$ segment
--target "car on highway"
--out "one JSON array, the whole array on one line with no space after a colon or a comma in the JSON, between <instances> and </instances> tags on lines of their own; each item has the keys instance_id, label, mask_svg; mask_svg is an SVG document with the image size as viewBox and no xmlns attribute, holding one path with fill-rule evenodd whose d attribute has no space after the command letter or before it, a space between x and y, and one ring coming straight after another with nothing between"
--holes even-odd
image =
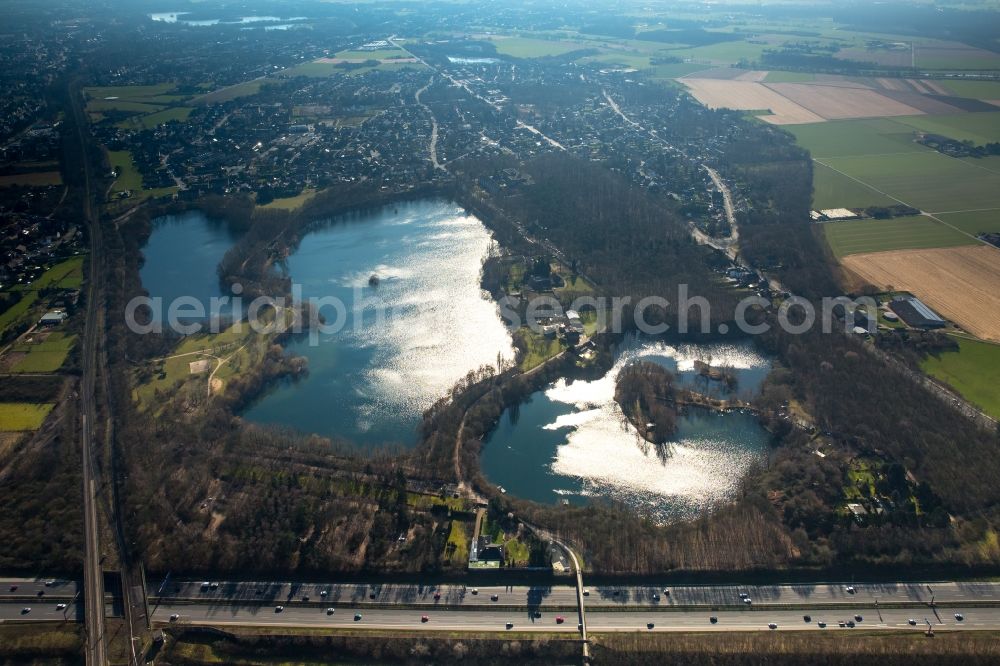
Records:
<instances>
[{"instance_id":1,"label":"car on highway","mask_svg":"<svg viewBox=\"0 0 1000 666\"><path fill-rule=\"evenodd\" d=\"M219 583L217 582L211 582L209 587L210 587L211 590L215 590L219 588Z\"/></svg>"},{"instance_id":2,"label":"car on highway","mask_svg":"<svg viewBox=\"0 0 1000 666\"><path fill-rule=\"evenodd\" d=\"M376 599L377 595L376 591L372 590L369 594L369 599L373 600ZM435 599L439 599L441 594L437 593L435 595Z\"/></svg>"},{"instance_id":3,"label":"car on highway","mask_svg":"<svg viewBox=\"0 0 1000 666\"><path fill-rule=\"evenodd\" d=\"M425 614L421 616L421 622L423 623L427 623L429 620L429 616Z\"/></svg>"},{"instance_id":4,"label":"car on highway","mask_svg":"<svg viewBox=\"0 0 1000 666\"><path fill-rule=\"evenodd\" d=\"M664 596L669 597L670 597L671 593L669 589L665 588L664 587L663 592Z\"/></svg>"},{"instance_id":5,"label":"car on highway","mask_svg":"<svg viewBox=\"0 0 1000 666\"><path fill-rule=\"evenodd\" d=\"M169 619L171 622L175 622L179 619L179 615L175 613L170 615Z\"/></svg>"},{"instance_id":6,"label":"car on highway","mask_svg":"<svg viewBox=\"0 0 1000 666\"><path fill-rule=\"evenodd\" d=\"M846 624L847 627L849 628L853 628L856 626L854 621L852 620L848 620Z\"/></svg>"},{"instance_id":7,"label":"car on highway","mask_svg":"<svg viewBox=\"0 0 1000 666\"><path fill-rule=\"evenodd\" d=\"M361 613L356 613L354 616L354 621L361 621L363 616L362 615Z\"/></svg>"},{"instance_id":8,"label":"car on highway","mask_svg":"<svg viewBox=\"0 0 1000 666\"><path fill-rule=\"evenodd\" d=\"M309 595L303 595L302 600L302 602L307 603L311 600L310 599Z\"/></svg>"},{"instance_id":9,"label":"car on highway","mask_svg":"<svg viewBox=\"0 0 1000 666\"><path fill-rule=\"evenodd\" d=\"M18 589L18 585L12 585L8 588L10 592L14 592Z\"/></svg>"},{"instance_id":10,"label":"car on highway","mask_svg":"<svg viewBox=\"0 0 1000 666\"><path fill-rule=\"evenodd\" d=\"M777 624L772 622L768 624L768 628L772 630L778 629L777 628Z\"/></svg>"},{"instance_id":11,"label":"car on highway","mask_svg":"<svg viewBox=\"0 0 1000 666\"><path fill-rule=\"evenodd\" d=\"M46 586L44 587L50 587L55 586L56 582L53 578L49 580L45 581L44 585Z\"/></svg>"},{"instance_id":12,"label":"car on highway","mask_svg":"<svg viewBox=\"0 0 1000 666\"><path fill-rule=\"evenodd\" d=\"M512 629L514 626L514 624L513 623L508 621L507 623L506 621L505 628L508 630Z\"/></svg>"},{"instance_id":13,"label":"car on highway","mask_svg":"<svg viewBox=\"0 0 1000 666\"><path fill-rule=\"evenodd\" d=\"M826 622L822 621L818 621L817 623L818 627L822 629L827 627L827 626Z\"/></svg>"},{"instance_id":14,"label":"car on highway","mask_svg":"<svg viewBox=\"0 0 1000 666\"><path fill-rule=\"evenodd\" d=\"M63 603L60 603L56 605L56 610L64 610L67 608L67 604Z\"/></svg>"},{"instance_id":15,"label":"car on highway","mask_svg":"<svg viewBox=\"0 0 1000 666\"><path fill-rule=\"evenodd\" d=\"M713 616L710 616L709 621L710 619L710 623L715 624L719 621L718 620L717 616Z\"/></svg>"},{"instance_id":16,"label":"car on highway","mask_svg":"<svg viewBox=\"0 0 1000 666\"><path fill-rule=\"evenodd\" d=\"M542 615L541 611L537 610L533 612L533 617L537 619L538 619L542 617Z\"/></svg>"},{"instance_id":17,"label":"car on highway","mask_svg":"<svg viewBox=\"0 0 1000 666\"><path fill-rule=\"evenodd\" d=\"M852 595L856 593L856 588L852 585L845 587L847 593Z\"/></svg>"},{"instance_id":18,"label":"car on highway","mask_svg":"<svg viewBox=\"0 0 1000 666\"><path fill-rule=\"evenodd\" d=\"M960 621L964 621L964 615L961 613L955 613L954 616L956 620L957 621L962 622Z\"/></svg>"},{"instance_id":19,"label":"car on highway","mask_svg":"<svg viewBox=\"0 0 1000 666\"><path fill-rule=\"evenodd\" d=\"M648 622L647 625L646 624L648 630L650 630L654 629L655 626L653 622Z\"/></svg>"},{"instance_id":20,"label":"car on highway","mask_svg":"<svg viewBox=\"0 0 1000 666\"><path fill-rule=\"evenodd\" d=\"M328 595L328 591L324 590L323 590L321 591L320 592L320 597L325 597Z\"/></svg>"},{"instance_id":21,"label":"car on highway","mask_svg":"<svg viewBox=\"0 0 1000 666\"><path fill-rule=\"evenodd\" d=\"M660 596L659 594L654 592L652 595L652 597L653 601L658 602L660 601Z\"/></svg>"},{"instance_id":22,"label":"car on highway","mask_svg":"<svg viewBox=\"0 0 1000 666\"><path fill-rule=\"evenodd\" d=\"M590 596L590 592L589 589L584 589L583 592L583 596Z\"/></svg>"},{"instance_id":23,"label":"car on highway","mask_svg":"<svg viewBox=\"0 0 1000 666\"><path fill-rule=\"evenodd\" d=\"M203 592L208 590L211 584L209 581L205 581L203 582L202 582L200 587Z\"/></svg>"},{"instance_id":24,"label":"car on highway","mask_svg":"<svg viewBox=\"0 0 1000 666\"><path fill-rule=\"evenodd\" d=\"M433 596L434 600L437 601L441 599L441 595L440 591L436 591Z\"/></svg>"},{"instance_id":25,"label":"car on highway","mask_svg":"<svg viewBox=\"0 0 1000 666\"><path fill-rule=\"evenodd\" d=\"M491 601L495 601L494 602L498 601L499 597L497 594L493 594L492 596L491 594Z\"/></svg>"},{"instance_id":26,"label":"car on highway","mask_svg":"<svg viewBox=\"0 0 1000 666\"><path fill-rule=\"evenodd\" d=\"M910 626L914 626L918 623L917 622L915 619L911 618L909 620L908 618L908 623Z\"/></svg>"},{"instance_id":27,"label":"car on highway","mask_svg":"<svg viewBox=\"0 0 1000 666\"><path fill-rule=\"evenodd\" d=\"M812 619L810 615L809 616L808 614L803 616L803 621L807 623L811 622Z\"/></svg>"},{"instance_id":28,"label":"car on highway","mask_svg":"<svg viewBox=\"0 0 1000 666\"><path fill-rule=\"evenodd\" d=\"M842 628L846 627L846 622L844 621L839 621L838 624L839 627Z\"/></svg>"},{"instance_id":29,"label":"car on highway","mask_svg":"<svg viewBox=\"0 0 1000 666\"><path fill-rule=\"evenodd\" d=\"M558 624L562 624L565 622L565 618L561 615L557 615L555 618L556 623Z\"/></svg>"},{"instance_id":30,"label":"car on highway","mask_svg":"<svg viewBox=\"0 0 1000 666\"><path fill-rule=\"evenodd\" d=\"M21 614L24 615L28 614L32 611L30 607L23 607L21 610Z\"/></svg>"},{"instance_id":31,"label":"car on highway","mask_svg":"<svg viewBox=\"0 0 1000 666\"><path fill-rule=\"evenodd\" d=\"M746 605L752 605L752 599L748 596L744 598L743 601Z\"/></svg>"},{"instance_id":32,"label":"car on highway","mask_svg":"<svg viewBox=\"0 0 1000 666\"><path fill-rule=\"evenodd\" d=\"M474 588L471 590L471 594L474 595L478 595L479 592L477 588Z\"/></svg>"},{"instance_id":33,"label":"car on highway","mask_svg":"<svg viewBox=\"0 0 1000 666\"><path fill-rule=\"evenodd\" d=\"M862 622L863 620L863 616L859 614L854 615L854 619L858 622Z\"/></svg>"},{"instance_id":34,"label":"car on highway","mask_svg":"<svg viewBox=\"0 0 1000 666\"><path fill-rule=\"evenodd\" d=\"M284 607L281 605L277 605L275 608L275 613L280 613L284 611Z\"/></svg>"},{"instance_id":35,"label":"car on highway","mask_svg":"<svg viewBox=\"0 0 1000 666\"><path fill-rule=\"evenodd\" d=\"M332 615L335 613L335 609L331 607L326 609L326 615Z\"/></svg>"}]
</instances>

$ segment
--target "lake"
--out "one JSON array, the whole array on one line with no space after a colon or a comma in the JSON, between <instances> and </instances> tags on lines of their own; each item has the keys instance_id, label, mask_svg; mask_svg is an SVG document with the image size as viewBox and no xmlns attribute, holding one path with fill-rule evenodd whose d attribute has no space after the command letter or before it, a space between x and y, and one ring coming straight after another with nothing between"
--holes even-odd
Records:
<instances>
[{"instance_id":1,"label":"lake","mask_svg":"<svg viewBox=\"0 0 1000 666\"><path fill-rule=\"evenodd\" d=\"M498 314L497 307L480 288L481 267L492 238L480 221L449 201L426 200L381 208L375 211L337 217L307 233L285 267L293 282L301 286L303 299L333 297L345 304L342 330L321 335L315 345L306 338L290 341L287 352L308 358L309 376L296 382L278 385L243 414L250 421L293 426L301 430L351 440L367 446L390 444L415 445L421 414L469 371L514 355L509 334ZM332 307L320 310L331 327L339 315ZM378 275L378 285L368 284L372 275ZM380 324L377 309L386 313Z\"/></svg>"},{"instance_id":2,"label":"lake","mask_svg":"<svg viewBox=\"0 0 1000 666\"><path fill-rule=\"evenodd\" d=\"M139 272L142 284L152 297L163 298L163 312L154 312L154 320L165 321L169 303L181 297L194 297L203 307L206 313L224 316L230 315L230 308L224 306L211 309L211 298L223 296L217 271L218 264L236 239L224 222L213 220L200 211L195 210L176 215L163 216L153 221L151 235L143 249L144 263Z\"/></svg>"},{"instance_id":3,"label":"lake","mask_svg":"<svg viewBox=\"0 0 1000 666\"><path fill-rule=\"evenodd\" d=\"M678 420L677 432L666 445L658 448L639 437L614 400L615 378L625 365L640 360L656 362L675 374L680 385L713 395L722 395L722 385L697 375L693 366L695 359L732 367L739 379L735 395L748 396L757 390L770 369L770 361L758 354L749 342L670 346L663 342L631 338L617 350L615 365L602 378L591 381L559 380L531 396L530 401L508 410L483 445L482 466L485 475L512 495L545 503L566 500L573 504L584 504L592 497L617 501L662 520L694 515L714 503L731 497L749 467L765 458L770 436L750 413L688 409Z\"/></svg>"}]
</instances>

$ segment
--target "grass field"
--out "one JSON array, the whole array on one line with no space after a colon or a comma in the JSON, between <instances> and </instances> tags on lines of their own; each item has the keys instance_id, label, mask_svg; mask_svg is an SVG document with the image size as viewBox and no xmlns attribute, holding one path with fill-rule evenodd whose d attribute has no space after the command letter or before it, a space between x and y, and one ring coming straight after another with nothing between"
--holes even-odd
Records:
<instances>
[{"instance_id":1,"label":"grass field","mask_svg":"<svg viewBox=\"0 0 1000 666\"><path fill-rule=\"evenodd\" d=\"M129 190L136 192L142 190L142 177L135 165L130 151L108 151L108 158L112 169L117 169L119 174L111 191L118 192Z\"/></svg>"},{"instance_id":2,"label":"grass field","mask_svg":"<svg viewBox=\"0 0 1000 666\"><path fill-rule=\"evenodd\" d=\"M43 332L36 332L26 340L11 347L11 353L25 354L9 370L14 373L43 373L54 372L60 369L76 341L76 336L57 331L49 333Z\"/></svg>"},{"instance_id":3,"label":"grass field","mask_svg":"<svg viewBox=\"0 0 1000 666\"><path fill-rule=\"evenodd\" d=\"M317 190L310 188L306 188L299 195L292 197L275 199L260 207L264 209L276 209L293 211L298 209L305 203L311 199L317 194Z\"/></svg>"},{"instance_id":4,"label":"grass field","mask_svg":"<svg viewBox=\"0 0 1000 666\"><path fill-rule=\"evenodd\" d=\"M407 52L401 49L389 48L391 49L382 49L371 51L347 50L339 52L332 57L337 58L351 60L370 60L368 59L380 60L396 58L407 58L411 57Z\"/></svg>"},{"instance_id":5,"label":"grass field","mask_svg":"<svg viewBox=\"0 0 1000 666\"><path fill-rule=\"evenodd\" d=\"M915 216L883 220L858 220L826 223L822 225L827 241L833 252L838 258L851 254L893 250L947 247L970 244L976 244L976 241L957 231L928 217Z\"/></svg>"},{"instance_id":6,"label":"grass field","mask_svg":"<svg viewBox=\"0 0 1000 666\"><path fill-rule=\"evenodd\" d=\"M784 126L784 128L795 136L798 144L809 150L813 158L819 158L885 154L903 152L925 152L932 150L914 142L914 129L894 122L888 119L858 119Z\"/></svg>"},{"instance_id":7,"label":"grass field","mask_svg":"<svg viewBox=\"0 0 1000 666\"><path fill-rule=\"evenodd\" d=\"M963 81L948 80L939 83L958 96L984 100L1000 100L1000 82L992 81Z\"/></svg>"},{"instance_id":8,"label":"grass field","mask_svg":"<svg viewBox=\"0 0 1000 666\"><path fill-rule=\"evenodd\" d=\"M895 204L893 200L869 187L831 169L823 164L816 162L813 165L813 206L817 209L823 209L843 207L854 208Z\"/></svg>"},{"instance_id":9,"label":"grass field","mask_svg":"<svg viewBox=\"0 0 1000 666\"><path fill-rule=\"evenodd\" d=\"M932 151L918 153L822 159L822 163L848 175L907 204L928 212L939 212L973 210L1000 207L1000 174Z\"/></svg>"},{"instance_id":10,"label":"grass field","mask_svg":"<svg viewBox=\"0 0 1000 666\"><path fill-rule=\"evenodd\" d=\"M252 80L240 83L218 89L195 98L191 102L201 104L214 104L228 101L242 97L255 95L259 92L265 80L262 78Z\"/></svg>"},{"instance_id":11,"label":"grass field","mask_svg":"<svg viewBox=\"0 0 1000 666\"><path fill-rule=\"evenodd\" d=\"M34 289L40 289L52 287L59 289L77 289L81 286L83 274L82 269L84 260L84 256L75 256L51 267L36 280L29 288Z\"/></svg>"},{"instance_id":12,"label":"grass field","mask_svg":"<svg viewBox=\"0 0 1000 666\"><path fill-rule=\"evenodd\" d=\"M1000 110L993 112L965 113L950 115L927 115L895 118L893 122L919 130L943 135L959 141L971 141L978 145L1000 141Z\"/></svg>"},{"instance_id":13,"label":"grass field","mask_svg":"<svg viewBox=\"0 0 1000 666\"><path fill-rule=\"evenodd\" d=\"M938 215L943 221L956 227L967 233L974 235L981 233L1000 233L1000 210L989 210L985 211L976 211Z\"/></svg>"},{"instance_id":14,"label":"grass field","mask_svg":"<svg viewBox=\"0 0 1000 666\"><path fill-rule=\"evenodd\" d=\"M56 170L50 170L0 176L0 187L17 186L21 186L40 187L52 185L61 185L62 181L60 172Z\"/></svg>"},{"instance_id":15,"label":"grass field","mask_svg":"<svg viewBox=\"0 0 1000 666\"><path fill-rule=\"evenodd\" d=\"M995 418L1000 418L1000 383L996 380L1000 375L1000 345L956 337L960 349L956 352L947 352L935 357L929 357L920 364L924 372L950 385L964 397Z\"/></svg>"},{"instance_id":16,"label":"grass field","mask_svg":"<svg viewBox=\"0 0 1000 666\"><path fill-rule=\"evenodd\" d=\"M2 333L9 327L14 324L27 314L37 300L37 292L33 291L29 291L21 295L21 300L9 309L0 314L0 333Z\"/></svg>"},{"instance_id":17,"label":"grass field","mask_svg":"<svg viewBox=\"0 0 1000 666\"><path fill-rule=\"evenodd\" d=\"M495 45L497 53L519 58L532 58L561 55L576 50L587 48L584 44L572 42L519 37L503 37L501 38L494 38L490 41Z\"/></svg>"},{"instance_id":18,"label":"grass field","mask_svg":"<svg viewBox=\"0 0 1000 666\"><path fill-rule=\"evenodd\" d=\"M769 71L764 79L765 83L805 83L815 81L815 74L809 73L778 71Z\"/></svg>"},{"instance_id":19,"label":"grass field","mask_svg":"<svg viewBox=\"0 0 1000 666\"><path fill-rule=\"evenodd\" d=\"M152 113L135 118L131 118L119 124L119 126L126 127L149 129L153 129L162 124L173 121L185 122L193 109L189 107L178 106Z\"/></svg>"},{"instance_id":20,"label":"grass field","mask_svg":"<svg viewBox=\"0 0 1000 666\"><path fill-rule=\"evenodd\" d=\"M0 431L11 432L20 432L34 430L39 428L53 408L53 404L33 403L0 403Z\"/></svg>"}]
</instances>

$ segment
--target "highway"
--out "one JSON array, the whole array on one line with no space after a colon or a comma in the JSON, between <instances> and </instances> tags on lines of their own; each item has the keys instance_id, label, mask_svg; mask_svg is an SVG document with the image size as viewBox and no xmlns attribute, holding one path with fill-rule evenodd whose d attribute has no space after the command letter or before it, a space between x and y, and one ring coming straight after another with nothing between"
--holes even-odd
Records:
<instances>
[{"instance_id":1,"label":"highway","mask_svg":"<svg viewBox=\"0 0 1000 666\"><path fill-rule=\"evenodd\" d=\"M1000 582L913 582L909 583L855 583L853 593L849 592L850 583L819 583L815 584L659 586L649 585L595 585L584 589L589 624L590 613L602 608L720 608L745 606L740 594L747 593L753 606L801 608L834 606L865 607L900 605L925 606L931 602L952 605L1000 605ZM311 604L336 603L371 607L397 605L432 608L436 606L481 607L556 607L576 613L578 602L576 588L569 580L559 585L517 586L425 585L411 584L236 582L210 581L215 587L202 588L204 581L171 580L157 599L162 603L192 601L225 604L241 603L260 604L301 603L307 596Z\"/></svg>"},{"instance_id":2,"label":"highway","mask_svg":"<svg viewBox=\"0 0 1000 666\"><path fill-rule=\"evenodd\" d=\"M303 606L288 606L278 613L273 606L248 608L207 604L161 605L154 614L155 621L170 623L172 614L179 617L173 622L217 625L293 626L454 631L505 631L507 622L513 623L513 630L578 633L575 614L541 610L541 617L534 617L526 611L477 610L446 610L361 609L337 606L331 616L322 608ZM1000 628L1000 608L964 610L938 609L938 616L929 609L923 611L899 609L877 611L865 608L846 608L836 612L811 613L810 622L805 622L803 612L787 610L738 610L713 612L697 611L589 611L587 617L589 633L617 631L767 631L769 623L777 624L779 630L849 630L838 626L839 621L855 621L856 627L871 629L926 629L925 617L937 629L983 630ZM963 613L964 621L955 620L955 612ZM820 620L828 623L825 629L818 626ZM915 627L908 624L909 618L916 621ZM355 620L355 613L361 613L362 619ZM423 614L429 618L427 622L420 621ZM562 624L557 623L557 616L565 619ZM857 622L854 615L860 615L863 619ZM712 615L718 619L716 623L711 622Z\"/></svg>"}]
</instances>

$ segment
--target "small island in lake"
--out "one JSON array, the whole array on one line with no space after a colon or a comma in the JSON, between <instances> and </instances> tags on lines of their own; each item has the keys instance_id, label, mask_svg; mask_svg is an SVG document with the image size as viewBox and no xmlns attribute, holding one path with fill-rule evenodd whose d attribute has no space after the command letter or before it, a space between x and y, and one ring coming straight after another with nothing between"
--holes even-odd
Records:
<instances>
[{"instance_id":1,"label":"small island in lake","mask_svg":"<svg viewBox=\"0 0 1000 666\"><path fill-rule=\"evenodd\" d=\"M620 406L625 416L643 438L654 444L662 444L675 434L677 417L676 394L673 375L662 366L649 362L639 362L627 366L618 374L615 391L615 400Z\"/></svg>"},{"instance_id":2,"label":"small island in lake","mask_svg":"<svg viewBox=\"0 0 1000 666\"><path fill-rule=\"evenodd\" d=\"M380 281L378 275L373 273L370 277L368 281L368 285L374 287L379 285Z\"/></svg>"}]
</instances>

